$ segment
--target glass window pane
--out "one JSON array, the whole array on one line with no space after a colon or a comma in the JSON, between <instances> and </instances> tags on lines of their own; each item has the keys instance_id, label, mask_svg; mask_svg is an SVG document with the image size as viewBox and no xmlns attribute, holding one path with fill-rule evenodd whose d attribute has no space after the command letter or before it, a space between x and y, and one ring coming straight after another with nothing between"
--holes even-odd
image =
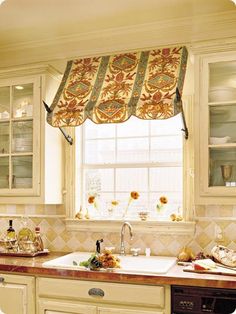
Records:
<instances>
[{"instance_id":1,"label":"glass window pane","mask_svg":"<svg viewBox=\"0 0 236 314\"><path fill-rule=\"evenodd\" d=\"M14 118L27 117L32 117L33 113L33 83L29 83L31 84L14 85L12 89L13 97L13 116Z\"/></svg>"},{"instance_id":2,"label":"glass window pane","mask_svg":"<svg viewBox=\"0 0 236 314\"><path fill-rule=\"evenodd\" d=\"M217 145L221 145L223 144L236 142L236 106L235 104L233 105L227 105L219 106L221 105L215 106L210 106L210 135L209 144Z\"/></svg>"},{"instance_id":3,"label":"glass window pane","mask_svg":"<svg viewBox=\"0 0 236 314\"><path fill-rule=\"evenodd\" d=\"M112 169L85 169L84 173L85 183L85 187L86 193L91 194L100 194L101 191L106 191L106 192L115 190L114 189L114 170Z\"/></svg>"},{"instance_id":4,"label":"glass window pane","mask_svg":"<svg viewBox=\"0 0 236 314\"><path fill-rule=\"evenodd\" d=\"M161 192L176 191L182 191L182 167L161 167L159 168L151 168L150 171L150 190L153 191Z\"/></svg>"},{"instance_id":5,"label":"glass window pane","mask_svg":"<svg viewBox=\"0 0 236 314\"><path fill-rule=\"evenodd\" d=\"M85 144L85 160L84 158L85 163L91 164L106 163L114 163L115 161L115 141L113 140L96 140L98 141L92 140L87 140Z\"/></svg>"},{"instance_id":6,"label":"glass window pane","mask_svg":"<svg viewBox=\"0 0 236 314\"><path fill-rule=\"evenodd\" d=\"M121 191L119 192L125 191L129 192L134 191L140 192L141 191L147 191L148 187L148 169L146 168L124 168L122 169L116 169L116 187L117 191Z\"/></svg>"},{"instance_id":7,"label":"glass window pane","mask_svg":"<svg viewBox=\"0 0 236 314\"><path fill-rule=\"evenodd\" d=\"M236 184L236 150L234 147L230 148L219 147L217 148L210 148L210 160L209 165L210 169L209 174L209 186L235 186Z\"/></svg>"},{"instance_id":8,"label":"glass window pane","mask_svg":"<svg viewBox=\"0 0 236 314\"><path fill-rule=\"evenodd\" d=\"M179 136L165 136L161 137L157 137L151 138L151 161L156 162L181 162L182 160L182 152L183 138Z\"/></svg>"},{"instance_id":9,"label":"glass window pane","mask_svg":"<svg viewBox=\"0 0 236 314\"><path fill-rule=\"evenodd\" d=\"M134 139L118 139L117 142L117 161L120 162L132 163L137 162L147 162L149 159L149 139L147 138L141 138L137 139L133 138Z\"/></svg>"},{"instance_id":10,"label":"glass window pane","mask_svg":"<svg viewBox=\"0 0 236 314\"><path fill-rule=\"evenodd\" d=\"M143 136L147 136L149 131L149 121L145 120L142 120L135 117L130 117L129 120L128 120L123 123L117 124L117 136L120 137L130 137Z\"/></svg>"},{"instance_id":11,"label":"glass window pane","mask_svg":"<svg viewBox=\"0 0 236 314\"><path fill-rule=\"evenodd\" d=\"M32 188L32 156L18 156L16 157L12 157L13 173L13 188Z\"/></svg>"},{"instance_id":12,"label":"glass window pane","mask_svg":"<svg viewBox=\"0 0 236 314\"><path fill-rule=\"evenodd\" d=\"M0 154L4 154L9 153L9 122L1 122L0 125Z\"/></svg>"},{"instance_id":13,"label":"glass window pane","mask_svg":"<svg viewBox=\"0 0 236 314\"><path fill-rule=\"evenodd\" d=\"M10 87L0 87L0 119L8 119L10 115Z\"/></svg>"},{"instance_id":14,"label":"glass window pane","mask_svg":"<svg viewBox=\"0 0 236 314\"><path fill-rule=\"evenodd\" d=\"M0 157L0 188L9 188L9 157Z\"/></svg>"},{"instance_id":15,"label":"glass window pane","mask_svg":"<svg viewBox=\"0 0 236 314\"><path fill-rule=\"evenodd\" d=\"M163 120L154 120L150 121L151 125L151 135L165 135L163 136L170 135L181 135L182 133L181 129L183 128L182 119L180 114L177 115L171 118Z\"/></svg>"},{"instance_id":16,"label":"glass window pane","mask_svg":"<svg viewBox=\"0 0 236 314\"><path fill-rule=\"evenodd\" d=\"M100 124L98 125L89 120L86 120L86 122L84 124L85 139L99 139L97 138L103 139L108 138L115 137L115 124Z\"/></svg>"},{"instance_id":17,"label":"glass window pane","mask_svg":"<svg viewBox=\"0 0 236 314\"><path fill-rule=\"evenodd\" d=\"M32 139L33 131L33 122L31 121L21 121L19 122L13 122L12 127L13 125L13 132L12 147L12 151L15 152L32 152L33 150L33 137Z\"/></svg>"},{"instance_id":18,"label":"glass window pane","mask_svg":"<svg viewBox=\"0 0 236 314\"><path fill-rule=\"evenodd\" d=\"M209 92L208 96L209 98L209 102L220 102L235 101L236 99L235 72L235 68L236 64L235 61L224 61L222 62L216 62L209 64L209 68L210 72L209 75L210 79L209 84Z\"/></svg>"}]
</instances>

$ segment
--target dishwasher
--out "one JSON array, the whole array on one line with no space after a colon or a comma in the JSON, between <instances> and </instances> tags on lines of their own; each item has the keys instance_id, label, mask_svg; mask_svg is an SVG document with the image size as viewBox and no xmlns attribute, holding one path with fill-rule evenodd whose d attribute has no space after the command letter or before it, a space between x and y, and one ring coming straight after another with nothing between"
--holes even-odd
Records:
<instances>
[{"instance_id":1,"label":"dishwasher","mask_svg":"<svg viewBox=\"0 0 236 314\"><path fill-rule=\"evenodd\" d=\"M186 286L175 286L177 285L171 287L171 314L186 314L190 313L195 314L204 314L208 313L217 314L236 314L236 289L229 289L209 288Z\"/></svg>"}]
</instances>

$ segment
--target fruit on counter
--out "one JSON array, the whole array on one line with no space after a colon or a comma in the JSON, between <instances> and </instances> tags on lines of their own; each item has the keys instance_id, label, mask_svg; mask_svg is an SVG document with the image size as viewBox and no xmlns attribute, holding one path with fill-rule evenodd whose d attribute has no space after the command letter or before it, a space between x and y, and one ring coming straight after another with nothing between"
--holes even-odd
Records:
<instances>
[{"instance_id":1,"label":"fruit on counter","mask_svg":"<svg viewBox=\"0 0 236 314\"><path fill-rule=\"evenodd\" d=\"M98 259L101 263L103 268L120 268L120 259L113 254L112 253L111 251L107 249L107 250L105 249L104 253L101 254Z\"/></svg>"},{"instance_id":2,"label":"fruit on counter","mask_svg":"<svg viewBox=\"0 0 236 314\"><path fill-rule=\"evenodd\" d=\"M92 254L90 258L86 261L83 261L79 263L79 266L83 266L90 269L91 270L99 270L102 268L120 268L120 262L119 258L112 254L113 253L109 250L105 249L103 253L101 254Z\"/></svg>"},{"instance_id":3,"label":"fruit on counter","mask_svg":"<svg viewBox=\"0 0 236 314\"><path fill-rule=\"evenodd\" d=\"M191 249L187 247L184 247L181 251L177 257L179 261L184 262L190 262L194 259L194 255Z\"/></svg>"},{"instance_id":4,"label":"fruit on counter","mask_svg":"<svg viewBox=\"0 0 236 314\"><path fill-rule=\"evenodd\" d=\"M216 266L215 262L210 259L200 259L202 260L197 260L192 262L193 266L194 269L197 270L208 270L216 268Z\"/></svg>"}]
</instances>

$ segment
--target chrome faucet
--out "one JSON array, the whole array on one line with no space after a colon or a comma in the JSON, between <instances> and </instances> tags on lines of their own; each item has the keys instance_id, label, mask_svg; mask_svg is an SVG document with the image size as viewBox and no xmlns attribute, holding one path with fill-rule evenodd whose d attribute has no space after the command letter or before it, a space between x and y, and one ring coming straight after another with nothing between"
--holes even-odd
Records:
<instances>
[{"instance_id":1,"label":"chrome faucet","mask_svg":"<svg viewBox=\"0 0 236 314\"><path fill-rule=\"evenodd\" d=\"M121 240L120 251L120 255L125 255L125 246L124 241L125 227L128 226L129 230L130 238L132 241L133 233L133 232L131 224L129 222L125 221L122 225L121 232Z\"/></svg>"}]
</instances>

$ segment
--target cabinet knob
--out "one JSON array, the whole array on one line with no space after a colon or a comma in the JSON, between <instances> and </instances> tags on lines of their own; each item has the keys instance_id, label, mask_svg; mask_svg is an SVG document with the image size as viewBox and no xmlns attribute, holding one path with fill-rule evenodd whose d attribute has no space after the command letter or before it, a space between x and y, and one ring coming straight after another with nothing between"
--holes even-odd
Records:
<instances>
[{"instance_id":1,"label":"cabinet knob","mask_svg":"<svg viewBox=\"0 0 236 314\"><path fill-rule=\"evenodd\" d=\"M5 279L3 278L5 277L0 277L0 283L3 283Z\"/></svg>"},{"instance_id":2,"label":"cabinet knob","mask_svg":"<svg viewBox=\"0 0 236 314\"><path fill-rule=\"evenodd\" d=\"M105 294L103 290L99 288L91 288L90 290L89 288L88 294L93 297L104 297Z\"/></svg>"}]
</instances>

